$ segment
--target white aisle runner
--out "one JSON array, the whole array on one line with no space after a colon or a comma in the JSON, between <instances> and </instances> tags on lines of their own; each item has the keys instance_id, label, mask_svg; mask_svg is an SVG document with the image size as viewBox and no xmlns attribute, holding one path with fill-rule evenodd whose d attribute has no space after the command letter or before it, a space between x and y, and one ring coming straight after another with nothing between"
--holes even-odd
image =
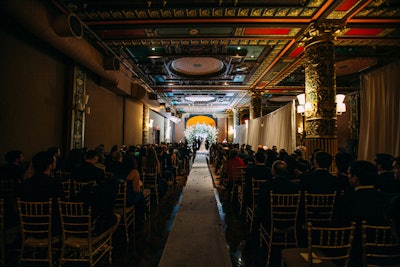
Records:
<instances>
[{"instance_id":1,"label":"white aisle runner","mask_svg":"<svg viewBox=\"0 0 400 267\"><path fill-rule=\"evenodd\" d=\"M160 267L176 267L191 266L220 267L231 266L231 262L223 228L217 207L212 180L205 158L206 154L198 153L187 181L187 183L183 190L183 196L176 216L159 264Z\"/></svg>"}]
</instances>

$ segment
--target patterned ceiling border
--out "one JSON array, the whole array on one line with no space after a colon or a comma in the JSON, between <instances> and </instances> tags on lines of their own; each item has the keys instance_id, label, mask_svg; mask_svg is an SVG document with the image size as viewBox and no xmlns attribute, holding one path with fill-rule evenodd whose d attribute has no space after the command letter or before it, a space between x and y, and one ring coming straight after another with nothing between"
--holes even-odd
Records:
<instances>
[{"instance_id":1,"label":"patterned ceiling border","mask_svg":"<svg viewBox=\"0 0 400 267\"><path fill-rule=\"evenodd\" d=\"M310 18L318 12L318 9L325 1L312 1L305 7L271 7L245 8L241 7L199 8L160 8L138 9L127 9L100 11L90 10L76 13L83 21L118 20L131 20L154 19L158 19L162 18L166 19L199 18L217 18L232 17L267 18L277 18L281 17L288 18Z\"/></svg>"}]
</instances>

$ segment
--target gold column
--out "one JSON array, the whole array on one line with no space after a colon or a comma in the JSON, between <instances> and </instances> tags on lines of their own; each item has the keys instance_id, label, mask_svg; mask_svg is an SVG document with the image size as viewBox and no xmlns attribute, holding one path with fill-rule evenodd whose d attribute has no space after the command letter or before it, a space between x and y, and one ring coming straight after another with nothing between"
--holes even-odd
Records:
<instances>
[{"instance_id":1,"label":"gold column","mask_svg":"<svg viewBox=\"0 0 400 267\"><path fill-rule=\"evenodd\" d=\"M251 94L251 99L250 110L249 119L254 119L262 116L262 110L261 103L262 105L263 92L259 91L252 91Z\"/></svg>"},{"instance_id":2,"label":"gold column","mask_svg":"<svg viewBox=\"0 0 400 267\"><path fill-rule=\"evenodd\" d=\"M143 129L142 142L144 144L148 144L149 142L149 125L150 111L148 106L144 105L143 106L143 114L142 123Z\"/></svg>"},{"instance_id":3,"label":"gold column","mask_svg":"<svg viewBox=\"0 0 400 267\"><path fill-rule=\"evenodd\" d=\"M336 91L335 56L335 48L333 43L334 35L341 30L342 26L327 22L322 24L312 23L305 32L303 41L305 42L305 91L306 105L305 120L306 146L309 154L318 147L334 156L337 152L337 128L336 105L335 101Z\"/></svg>"},{"instance_id":4,"label":"gold column","mask_svg":"<svg viewBox=\"0 0 400 267\"><path fill-rule=\"evenodd\" d=\"M230 111L227 117L228 133L228 137L227 139L228 143L233 143L234 141L234 131L235 127L234 122L234 111L231 112Z\"/></svg>"}]
</instances>

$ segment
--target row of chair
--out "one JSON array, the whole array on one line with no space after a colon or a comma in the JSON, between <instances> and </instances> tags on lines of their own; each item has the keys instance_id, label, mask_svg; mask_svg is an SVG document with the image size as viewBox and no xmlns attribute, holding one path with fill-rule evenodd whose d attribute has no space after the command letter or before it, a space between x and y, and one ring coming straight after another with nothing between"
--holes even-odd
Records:
<instances>
[{"instance_id":1,"label":"row of chair","mask_svg":"<svg viewBox=\"0 0 400 267\"><path fill-rule=\"evenodd\" d=\"M356 226L354 222L349 226L343 227L330 227L330 222L332 217L335 194L309 194L305 191L305 215L306 227L303 228L307 233L308 244L307 248L298 248L297 232L298 226L297 221L301 198L301 192L294 194L275 194L271 191L270 196L270 220L259 225L259 237L260 247L265 245L267 249L267 265L269 265L271 257L271 252L273 247L296 247L293 249L282 250L282 264L289 267L294 266L348 266ZM384 263L390 263L390 266L400 266L400 243L395 239L391 226L381 226L369 225L364 222L362 224L362 235L365 266L381 265Z\"/></svg>"},{"instance_id":2,"label":"row of chair","mask_svg":"<svg viewBox=\"0 0 400 267\"><path fill-rule=\"evenodd\" d=\"M89 266L93 266L103 258L107 253L109 263L111 263L112 257L112 235L111 228L97 236L93 235L92 229L93 219L91 213L91 208L84 203L80 202L66 202L59 200L58 205L60 214L62 230L61 243L59 262L59 267L68 262L84 262L89 263ZM53 266L53 253L60 242L60 236L52 236L52 212L53 204L51 200L44 202L30 202L18 200L18 207L20 215L22 239L21 244L20 262L48 262L49 266Z\"/></svg>"}]
</instances>

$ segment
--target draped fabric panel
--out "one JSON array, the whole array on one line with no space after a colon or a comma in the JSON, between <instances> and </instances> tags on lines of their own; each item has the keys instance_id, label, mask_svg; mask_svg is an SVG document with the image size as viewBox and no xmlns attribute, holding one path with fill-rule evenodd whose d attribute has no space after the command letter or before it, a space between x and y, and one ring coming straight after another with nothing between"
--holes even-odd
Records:
<instances>
[{"instance_id":1,"label":"draped fabric panel","mask_svg":"<svg viewBox=\"0 0 400 267\"><path fill-rule=\"evenodd\" d=\"M388 153L396 156L400 155L400 72L400 61L398 61L361 76L360 103L360 128L358 152L358 159L372 161L376 153Z\"/></svg>"},{"instance_id":2,"label":"draped fabric panel","mask_svg":"<svg viewBox=\"0 0 400 267\"><path fill-rule=\"evenodd\" d=\"M262 143L270 148L275 145L280 149L284 149L290 153L294 151L296 147L296 118L295 103L294 101L263 117L263 130L261 134L261 139Z\"/></svg>"},{"instance_id":3,"label":"draped fabric panel","mask_svg":"<svg viewBox=\"0 0 400 267\"><path fill-rule=\"evenodd\" d=\"M246 125L243 124L243 125L236 126L236 136L234 142L236 143L243 144L247 144L247 132Z\"/></svg>"},{"instance_id":4,"label":"draped fabric panel","mask_svg":"<svg viewBox=\"0 0 400 267\"><path fill-rule=\"evenodd\" d=\"M247 144L251 145L253 150L256 150L258 145L271 147L275 144L280 149L282 148L286 150L290 153L294 151L296 146L296 118L295 103L294 101L277 110L260 118L249 120L248 127L247 129L245 124L236 127L236 135L235 142L241 144Z\"/></svg>"}]
</instances>

